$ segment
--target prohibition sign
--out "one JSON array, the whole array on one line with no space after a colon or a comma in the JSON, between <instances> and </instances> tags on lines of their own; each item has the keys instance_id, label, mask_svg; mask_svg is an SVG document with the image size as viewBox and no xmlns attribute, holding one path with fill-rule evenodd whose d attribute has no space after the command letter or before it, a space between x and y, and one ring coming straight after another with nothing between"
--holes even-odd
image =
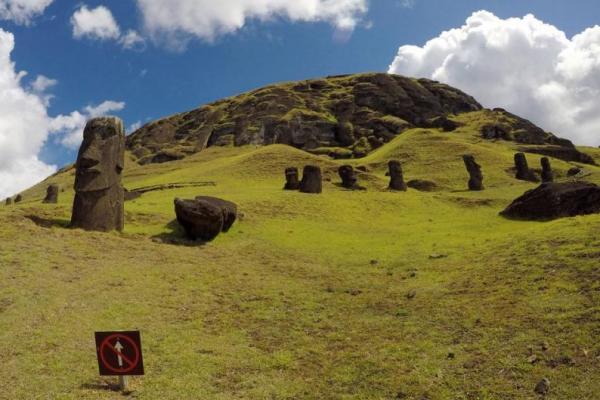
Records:
<instances>
[{"instance_id":1,"label":"prohibition sign","mask_svg":"<svg viewBox=\"0 0 600 400\"><path fill-rule=\"evenodd\" d=\"M96 337L98 345L97 350L101 375L143 375L143 365L141 349L139 337L139 332L106 332L103 338Z\"/></svg>"}]
</instances>

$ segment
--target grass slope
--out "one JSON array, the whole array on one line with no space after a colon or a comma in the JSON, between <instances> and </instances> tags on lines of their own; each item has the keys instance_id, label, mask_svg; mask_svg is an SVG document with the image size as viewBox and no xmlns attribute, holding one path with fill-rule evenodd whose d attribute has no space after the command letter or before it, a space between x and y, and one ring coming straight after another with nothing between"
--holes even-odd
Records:
<instances>
[{"instance_id":1,"label":"grass slope","mask_svg":"<svg viewBox=\"0 0 600 400\"><path fill-rule=\"evenodd\" d=\"M350 161L371 171L360 176L368 192L348 192L335 185L339 163L281 145L258 148L212 148L177 162L142 167L128 163L124 183L129 188L169 183L213 181L216 186L154 191L126 204L126 232L104 234L65 229L71 211L73 171L69 170L26 192L23 204L0 209L0 399L106 399L119 398L97 374L93 336L95 330L141 329L147 375L132 381L135 399L535 399L534 386L543 376L551 380L549 399L595 399L600 391L600 271L600 214L542 223L508 221L497 215L512 199L535 185L512 179L513 143L483 141L473 134L479 117L472 115L468 126L454 133L420 129L408 131L364 159ZM181 234L173 220L173 197L220 196L238 203L243 215L230 232L203 246L176 244ZM284 167L318 162L327 178L322 196L282 191ZM436 192L387 193L384 164L391 158L403 159L406 177L434 180L443 190ZM472 152L483 167L487 190L477 193L465 192L467 177L459 155ZM50 181L64 186L59 205L41 205L42 194ZM600 168L588 166L589 180L600 183ZM560 177L572 165L552 160ZM537 167L540 157L529 155L530 166ZM539 362L529 363L530 354L536 355ZM585 149L598 158L598 150Z\"/></svg>"}]
</instances>

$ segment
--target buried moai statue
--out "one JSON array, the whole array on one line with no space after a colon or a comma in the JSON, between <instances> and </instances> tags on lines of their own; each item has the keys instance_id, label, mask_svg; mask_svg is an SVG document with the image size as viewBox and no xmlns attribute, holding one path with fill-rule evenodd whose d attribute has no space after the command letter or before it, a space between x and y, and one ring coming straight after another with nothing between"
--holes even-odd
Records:
<instances>
[{"instance_id":1,"label":"buried moai statue","mask_svg":"<svg viewBox=\"0 0 600 400\"><path fill-rule=\"evenodd\" d=\"M529 168L528 163L526 157L524 153L516 153L514 157L515 166L516 170L516 179L526 181L535 182L539 181L534 172Z\"/></svg>"},{"instance_id":2,"label":"buried moai statue","mask_svg":"<svg viewBox=\"0 0 600 400\"><path fill-rule=\"evenodd\" d=\"M303 170L303 175L302 179L300 183L300 192L307 193L311 193L318 194L322 192L322 175L320 167L312 165L306 165Z\"/></svg>"},{"instance_id":3,"label":"buried moai statue","mask_svg":"<svg viewBox=\"0 0 600 400\"><path fill-rule=\"evenodd\" d=\"M15 203L19 203L23 201L23 196L20 194L19 194L15 197L14 202Z\"/></svg>"},{"instance_id":4,"label":"buried moai statue","mask_svg":"<svg viewBox=\"0 0 600 400\"><path fill-rule=\"evenodd\" d=\"M362 187L358 184L358 178L356 173L353 167L349 165L343 165L338 169L338 173L342 182L341 181L341 186L348 189L357 190L366 190Z\"/></svg>"},{"instance_id":5,"label":"buried moai statue","mask_svg":"<svg viewBox=\"0 0 600 400\"><path fill-rule=\"evenodd\" d=\"M122 184L122 171L124 167L124 158L125 138L122 120L115 117L93 118L88 122L84 130L84 138L76 160L75 195L71 223L71 227L95 231L101 231L122 230L124 226L124 190Z\"/></svg>"},{"instance_id":6,"label":"buried moai statue","mask_svg":"<svg viewBox=\"0 0 600 400\"><path fill-rule=\"evenodd\" d=\"M58 201L58 197L60 189L58 185L48 185L46 196L43 201L43 203L52 204L56 204Z\"/></svg>"},{"instance_id":7,"label":"buried moai statue","mask_svg":"<svg viewBox=\"0 0 600 400\"><path fill-rule=\"evenodd\" d=\"M544 183L554 182L554 174L551 166L550 161L547 157L543 157L541 160L542 171L541 175L543 184Z\"/></svg>"},{"instance_id":8,"label":"buried moai statue","mask_svg":"<svg viewBox=\"0 0 600 400\"><path fill-rule=\"evenodd\" d=\"M481 171L481 167L475 160L474 156L470 155L464 155L463 160L467 170L470 176L468 184L469 190L474 191L479 191L484 189L483 182L483 175Z\"/></svg>"},{"instance_id":9,"label":"buried moai statue","mask_svg":"<svg viewBox=\"0 0 600 400\"><path fill-rule=\"evenodd\" d=\"M390 190L401 191L407 191L407 186L404 180L403 172L402 167L400 162L396 160L391 160L393 161L389 161L388 166L390 179L389 188Z\"/></svg>"},{"instance_id":10,"label":"buried moai statue","mask_svg":"<svg viewBox=\"0 0 600 400\"><path fill-rule=\"evenodd\" d=\"M298 169L294 167L290 167L285 170L286 183L284 187L284 190L296 190L300 189L300 182L298 176Z\"/></svg>"},{"instance_id":11,"label":"buried moai statue","mask_svg":"<svg viewBox=\"0 0 600 400\"><path fill-rule=\"evenodd\" d=\"M12 202L12 198L8 197L10 198L6 198L5 203L6 206L8 206L12 205L13 201Z\"/></svg>"}]
</instances>

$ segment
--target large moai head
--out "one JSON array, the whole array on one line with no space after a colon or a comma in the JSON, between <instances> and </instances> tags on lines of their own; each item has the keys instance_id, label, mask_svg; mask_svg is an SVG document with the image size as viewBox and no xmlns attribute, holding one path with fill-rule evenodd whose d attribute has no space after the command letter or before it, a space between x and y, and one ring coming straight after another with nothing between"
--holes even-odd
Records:
<instances>
[{"instance_id":1,"label":"large moai head","mask_svg":"<svg viewBox=\"0 0 600 400\"><path fill-rule=\"evenodd\" d=\"M357 186L358 179L353 167L349 165L344 165L338 168L338 173L342 182L341 183L342 187L350 189L354 189L358 187Z\"/></svg>"},{"instance_id":2,"label":"large moai head","mask_svg":"<svg viewBox=\"0 0 600 400\"><path fill-rule=\"evenodd\" d=\"M407 186L404 180L403 172L402 167L400 162L396 160L392 160L388 162L389 175L390 177L389 189L399 191L407 191Z\"/></svg>"},{"instance_id":3,"label":"large moai head","mask_svg":"<svg viewBox=\"0 0 600 400\"><path fill-rule=\"evenodd\" d=\"M468 184L469 190L475 191L479 191L484 189L483 182L483 175L481 171L481 166L476 163L474 156L470 155L464 155L463 158L466 168L470 176Z\"/></svg>"},{"instance_id":4,"label":"large moai head","mask_svg":"<svg viewBox=\"0 0 600 400\"><path fill-rule=\"evenodd\" d=\"M541 174L543 183L553 182L554 180L554 174L551 166L550 161L547 157L543 157L541 160L542 172Z\"/></svg>"},{"instance_id":5,"label":"large moai head","mask_svg":"<svg viewBox=\"0 0 600 400\"><path fill-rule=\"evenodd\" d=\"M312 165L308 165L304 167L302 180L300 184L300 191L304 193L312 193L317 194L322 192L322 175L320 167Z\"/></svg>"},{"instance_id":6,"label":"large moai head","mask_svg":"<svg viewBox=\"0 0 600 400\"><path fill-rule=\"evenodd\" d=\"M516 170L516 179L527 181L537 182L539 181L534 172L529 168L528 164L527 159L524 153L516 153L514 157L515 166Z\"/></svg>"},{"instance_id":7,"label":"large moai head","mask_svg":"<svg viewBox=\"0 0 600 400\"><path fill-rule=\"evenodd\" d=\"M121 180L124 163L125 135L122 121L115 117L103 117L89 120L84 131L84 138L78 154L76 165L75 190L76 194L73 206L71 225L77 228L99 231L122 230L124 213L124 191Z\"/></svg>"},{"instance_id":8,"label":"large moai head","mask_svg":"<svg viewBox=\"0 0 600 400\"><path fill-rule=\"evenodd\" d=\"M43 201L43 203L54 204L58 202L58 197L60 189L58 185L53 184L48 186L46 196Z\"/></svg>"},{"instance_id":9,"label":"large moai head","mask_svg":"<svg viewBox=\"0 0 600 400\"><path fill-rule=\"evenodd\" d=\"M285 170L286 183L284 187L284 190L299 190L300 186L299 176L298 169L295 167L290 167Z\"/></svg>"}]
</instances>

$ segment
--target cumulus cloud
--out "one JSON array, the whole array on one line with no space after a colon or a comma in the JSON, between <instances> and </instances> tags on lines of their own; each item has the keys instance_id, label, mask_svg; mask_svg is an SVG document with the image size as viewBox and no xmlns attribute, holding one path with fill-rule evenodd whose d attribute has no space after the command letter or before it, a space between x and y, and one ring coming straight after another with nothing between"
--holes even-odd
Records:
<instances>
[{"instance_id":1,"label":"cumulus cloud","mask_svg":"<svg viewBox=\"0 0 600 400\"><path fill-rule=\"evenodd\" d=\"M101 40L119 39L121 34L120 29L110 10L104 6L99 6L93 9L89 9L86 5L82 5L71 17L71 23L73 31L73 36L78 39L83 38L87 38Z\"/></svg>"},{"instance_id":2,"label":"cumulus cloud","mask_svg":"<svg viewBox=\"0 0 600 400\"><path fill-rule=\"evenodd\" d=\"M54 1L52 0L0 0L0 19L13 21L18 24L22 24L26 25L30 23L33 18L42 14L47 7Z\"/></svg>"},{"instance_id":3,"label":"cumulus cloud","mask_svg":"<svg viewBox=\"0 0 600 400\"><path fill-rule=\"evenodd\" d=\"M43 163L37 156L45 142L48 132L48 126L49 120L44 99L22 85L21 81L25 73L16 71L10 57L15 45L14 36L10 33L0 29L0 198L16 193L36 183L55 171L56 167Z\"/></svg>"},{"instance_id":4,"label":"cumulus cloud","mask_svg":"<svg viewBox=\"0 0 600 400\"><path fill-rule=\"evenodd\" d=\"M530 15L520 18L502 19L487 11L478 11L471 15L462 27L444 32L421 47L409 45L401 47L388 72L414 76L427 77L453 85L474 96L487 107L502 107L531 120L542 127L579 144L600 145L600 114L598 104L600 93L600 26L590 28L569 39L561 30Z\"/></svg>"},{"instance_id":5,"label":"cumulus cloud","mask_svg":"<svg viewBox=\"0 0 600 400\"><path fill-rule=\"evenodd\" d=\"M184 46L189 38L194 37L207 41L212 41L218 36L235 32L244 27L247 22L252 19L264 21L276 18L284 18L294 22L324 22L332 24L336 28L336 35L343 35L353 31L368 9L368 0L362 0L233 0L225 1L203 0L136 0L142 13L146 29L155 39L165 39L174 46Z\"/></svg>"},{"instance_id":6,"label":"cumulus cloud","mask_svg":"<svg viewBox=\"0 0 600 400\"><path fill-rule=\"evenodd\" d=\"M88 106L80 111L74 111L67 115L60 115L52 119L50 123L49 128L52 133L57 133L61 134L60 143L66 147L72 149L77 149L81 143L83 136L83 132L86 123L89 119L107 115L113 112L122 111L125 107L125 103L108 100L96 106Z\"/></svg>"},{"instance_id":7,"label":"cumulus cloud","mask_svg":"<svg viewBox=\"0 0 600 400\"><path fill-rule=\"evenodd\" d=\"M137 31L133 30L128 30L119 40L119 42L124 49L138 51L144 51L146 48L146 41Z\"/></svg>"}]
</instances>

